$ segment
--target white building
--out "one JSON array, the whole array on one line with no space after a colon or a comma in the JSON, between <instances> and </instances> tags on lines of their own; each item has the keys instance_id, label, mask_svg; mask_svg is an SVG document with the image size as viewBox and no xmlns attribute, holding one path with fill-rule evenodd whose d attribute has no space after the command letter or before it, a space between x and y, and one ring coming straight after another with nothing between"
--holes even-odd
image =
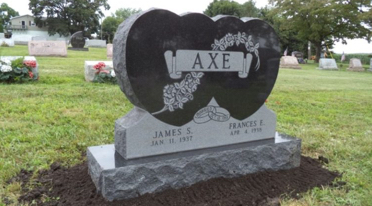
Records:
<instances>
[{"instance_id":1,"label":"white building","mask_svg":"<svg viewBox=\"0 0 372 206\"><path fill-rule=\"evenodd\" d=\"M44 38L47 40L64 40L68 41L70 37L65 37L58 34L50 36L48 33L48 29L47 25L43 25L42 27L39 27L35 24L34 17L30 15L24 15L20 16L14 17L10 19L10 25L8 25L7 30L11 32L12 32L12 39L14 40L15 44L26 44L29 42L28 41L32 40L32 37L37 37Z\"/></svg>"}]
</instances>

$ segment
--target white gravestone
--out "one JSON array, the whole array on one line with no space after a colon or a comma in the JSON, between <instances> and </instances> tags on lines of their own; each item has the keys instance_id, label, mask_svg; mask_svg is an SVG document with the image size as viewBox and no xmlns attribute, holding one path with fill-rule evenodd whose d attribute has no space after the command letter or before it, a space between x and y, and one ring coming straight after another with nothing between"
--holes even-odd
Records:
<instances>
[{"instance_id":1,"label":"white gravestone","mask_svg":"<svg viewBox=\"0 0 372 206\"><path fill-rule=\"evenodd\" d=\"M335 59L321 58L320 57L319 63L319 67L316 69L325 70L338 70L338 69Z\"/></svg>"},{"instance_id":2,"label":"white gravestone","mask_svg":"<svg viewBox=\"0 0 372 206\"><path fill-rule=\"evenodd\" d=\"M9 39L1 38L0 41L0 46L4 44L8 45L10 47L14 47L15 43L13 39Z\"/></svg>"},{"instance_id":3,"label":"white gravestone","mask_svg":"<svg viewBox=\"0 0 372 206\"><path fill-rule=\"evenodd\" d=\"M5 38L4 33L0 33L0 39Z\"/></svg>"},{"instance_id":4,"label":"white gravestone","mask_svg":"<svg viewBox=\"0 0 372 206\"><path fill-rule=\"evenodd\" d=\"M67 50L66 45L64 42L58 41L30 41L28 44L28 50L30 55L37 56L59 56L66 57L67 55Z\"/></svg>"},{"instance_id":5,"label":"white gravestone","mask_svg":"<svg viewBox=\"0 0 372 206\"><path fill-rule=\"evenodd\" d=\"M297 58L294 56L283 56L282 58L281 56L280 64L280 68L285 68L298 69L302 69L299 65Z\"/></svg>"},{"instance_id":6,"label":"white gravestone","mask_svg":"<svg viewBox=\"0 0 372 206\"><path fill-rule=\"evenodd\" d=\"M351 60L350 58L349 67L347 70L349 71L364 72L365 70L362 65L361 60L356 58L352 58Z\"/></svg>"},{"instance_id":7,"label":"white gravestone","mask_svg":"<svg viewBox=\"0 0 372 206\"><path fill-rule=\"evenodd\" d=\"M112 69L113 69L113 62L111 61L85 61L85 66L84 64L85 70L85 80L89 82L92 82L96 73L97 70L93 67L100 62L103 62L106 66L106 67L102 69L109 71Z\"/></svg>"},{"instance_id":8,"label":"white gravestone","mask_svg":"<svg viewBox=\"0 0 372 206\"><path fill-rule=\"evenodd\" d=\"M91 47L107 48L106 47L106 41L104 40L88 40L90 41L86 41L86 46Z\"/></svg>"}]
</instances>

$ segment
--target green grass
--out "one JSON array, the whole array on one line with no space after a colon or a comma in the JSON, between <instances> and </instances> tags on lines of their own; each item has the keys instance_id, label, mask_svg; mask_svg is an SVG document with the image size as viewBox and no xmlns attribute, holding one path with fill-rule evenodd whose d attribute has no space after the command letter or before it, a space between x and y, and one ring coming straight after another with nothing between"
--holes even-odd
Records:
<instances>
[{"instance_id":1,"label":"green grass","mask_svg":"<svg viewBox=\"0 0 372 206\"><path fill-rule=\"evenodd\" d=\"M89 52L68 51L68 57L37 57L40 68L40 80L34 83L9 85L0 83L0 205L4 196L8 197L15 202L21 190L19 183L6 184L6 180L17 174L22 168L36 170L48 168L53 161L59 161L67 165L73 165L81 161L81 155L88 146L113 143L114 121L128 112L133 107L120 90L117 85L88 83L84 81L84 60L106 60L106 50L91 48ZM283 197L282 205L372 205L372 121L372 72L357 73L344 71L348 65L344 64L341 71L328 71L316 70L316 64L302 65L302 70L281 69L274 89L268 100L267 106L277 113L277 131L302 138L302 154L316 158L321 155L331 159L327 169L343 172L341 180L348 182L344 188L316 188L309 191L300 200L294 200ZM17 46L13 48L0 48L0 55L28 55L26 46Z\"/></svg>"}]
</instances>

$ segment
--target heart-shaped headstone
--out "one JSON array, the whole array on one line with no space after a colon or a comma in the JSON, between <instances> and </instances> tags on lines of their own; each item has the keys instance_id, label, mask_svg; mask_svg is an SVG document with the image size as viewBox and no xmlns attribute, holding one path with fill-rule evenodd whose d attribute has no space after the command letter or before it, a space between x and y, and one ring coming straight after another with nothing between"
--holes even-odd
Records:
<instances>
[{"instance_id":1,"label":"heart-shaped headstone","mask_svg":"<svg viewBox=\"0 0 372 206\"><path fill-rule=\"evenodd\" d=\"M230 116L236 119L243 120L257 111L264 103L274 86L278 73L280 56L279 51L279 40L273 28L262 20L246 18L242 20L231 16L220 16L212 19L202 14L191 13L180 16L165 10L153 9L130 17L120 25L114 39L114 67L122 90L134 105L147 111L159 120L172 125L181 126L193 120L197 122L205 117L219 121L226 121ZM214 99L219 106L217 110L207 105Z\"/></svg>"}]
</instances>

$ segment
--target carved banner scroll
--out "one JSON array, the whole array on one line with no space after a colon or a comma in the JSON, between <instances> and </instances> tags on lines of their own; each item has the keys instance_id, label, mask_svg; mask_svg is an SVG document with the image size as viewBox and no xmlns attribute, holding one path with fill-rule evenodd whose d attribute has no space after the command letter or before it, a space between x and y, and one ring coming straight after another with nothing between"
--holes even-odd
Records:
<instances>
[{"instance_id":1,"label":"carved banner scroll","mask_svg":"<svg viewBox=\"0 0 372 206\"><path fill-rule=\"evenodd\" d=\"M176 79L181 78L183 72L238 72L239 78L246 78L248 75L252 60L252 55L248 53L244 59L244 52L218 51L213 51L191 50L176 50L176 56L173 56L173 51L167 50L164 54L169 73L171 78Z\"/></svg>"}]
</instances>

